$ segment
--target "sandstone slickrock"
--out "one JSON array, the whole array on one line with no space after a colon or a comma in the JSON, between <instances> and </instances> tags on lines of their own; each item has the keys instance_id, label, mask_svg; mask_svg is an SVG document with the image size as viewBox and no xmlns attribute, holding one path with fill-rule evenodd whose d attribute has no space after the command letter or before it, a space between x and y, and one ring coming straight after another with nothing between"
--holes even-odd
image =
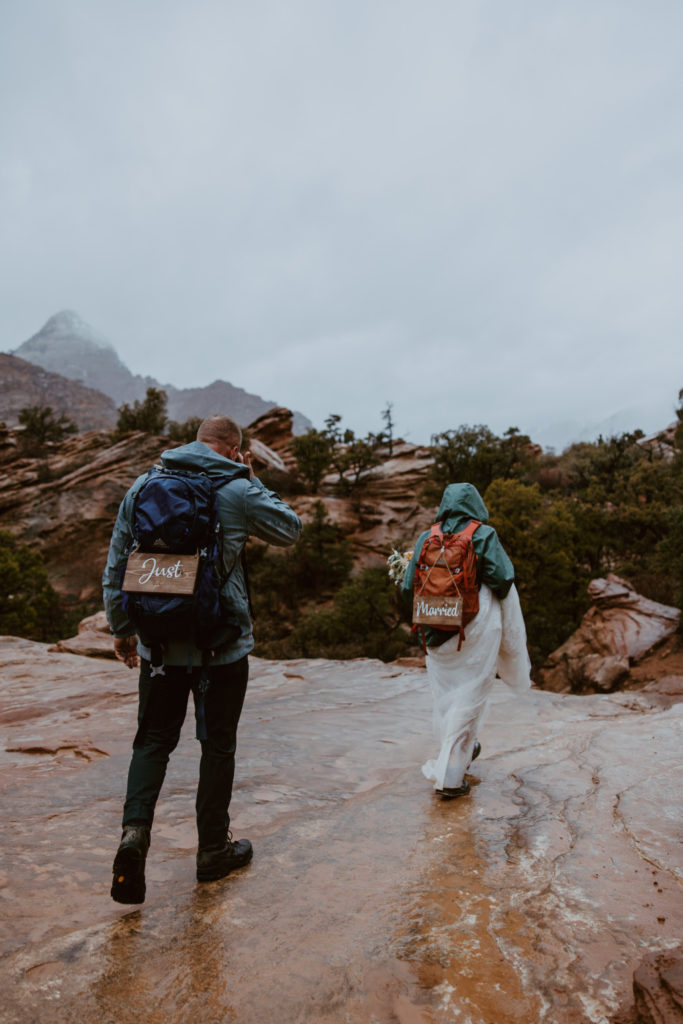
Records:
<instances>
[{"instance_id":1,"label":"sandstone slickrock","mask_svg":"<svg viewBox=\"0 0 683 1024\"><path fill-rule=\"evenodd\" d=\"M594 603L585 615L577 631L547 659L539 672L539 684L545 689L557 692L588 692L613 690L627 679L632 666L658 645L676 632L680 618L680 610L647 599L638 594L628 582L611 573L607 578L592 581L587 590Z\"/></svg>"},{"instance_id":2,"label":"sandstone slickrock","mask_svg":"<svg viewBox=\"0 0 683 1024\"><path fill-rule=\"evenodd\" d=\"M650 954L670 954L679 946L683 923L680 817L680 733L683 705L661 702L656 691L578 696L532 691L522 699L497 686L467 798L445 804L435 800L418 767L432 751L430 698L423 669L366 661L252 661L252 677L240 729L232 827L236 836L252 838L256 852L251 866L216 884L197 886L194 875L197 746L189 720L171 763L153 832L146 903L139 908L114 905L107 894L136 711L137 675L118 663L51 651L43 645L7 637L0 641L0 702L3 829L0 960L3 1024L161 1023L256 1024L311 1021L317 1024L489 1024L606 1024L632 996L633 973Z\"/></svg>"},{"instance_id":3,"label":"sandstone slickrock","mask_svg":"<svg viewBox=\"0 0 683 1024\"><path fill-rule=\"evenodd\" d=\"M667 953L651 954L637 969L634 974L634 985L635 1007L640 1024L679 1024L683 1019L683 945Z\"/></svg>"}]
</instances>

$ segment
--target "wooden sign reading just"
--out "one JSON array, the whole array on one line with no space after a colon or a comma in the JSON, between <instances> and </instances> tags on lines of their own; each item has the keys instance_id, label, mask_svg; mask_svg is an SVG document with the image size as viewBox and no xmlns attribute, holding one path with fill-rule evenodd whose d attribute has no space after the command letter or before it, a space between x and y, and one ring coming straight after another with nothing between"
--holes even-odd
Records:
<instances>
[{"instance_id":1,"label":"wooden sign reading just","mask_svg":"<svg viewBox=\"0 0 683 1024\"><path fill-rule=\"evenodd\" d=\"M166 593L173 594L192 594L195 588L199 554L185 555L142 552L134 551L129 556L124 577L122 589L129 592Z\"/></svg>"}]
</instances>

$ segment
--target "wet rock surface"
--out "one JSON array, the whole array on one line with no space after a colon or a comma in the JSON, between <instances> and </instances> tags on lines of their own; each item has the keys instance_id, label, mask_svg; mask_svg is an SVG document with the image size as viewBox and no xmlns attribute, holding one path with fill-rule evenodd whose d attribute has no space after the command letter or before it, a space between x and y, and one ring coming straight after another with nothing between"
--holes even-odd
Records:
<instances>
[{"instance_id":1,"label":"wet rock surface","mask_svg":"<svg viewBox=\"0 0 683 1024\"><path fill-rule=\"evenodd\" d=\"M651 955L673 955L683 932L680 842L680 732L683 704L659 700L656 690L581 697L534 691L520 699L497 687L467 799L437 802L418 768L433 751L430 698L424 669L369 661L254 662L240 731L232 826L236 837L249 836L256 850L252 864L218 883L196 884L194 801L198 752L190 713L162 792L149 855L147 901L141 908L116 906L109 898L111 860L118 840L121 804L136 712L136 675L119 663L63 653L27 640L0 639L3 838L0 1020L7 1022L313 1022L317 1024L407 1024L540 1022L574 1024L609 1022L632 996L634 971Z\"/></svg>"},{"instance_id":2,"label":"wet rock surface","mask_svg":"<svg viewBox=\"0 0 683 1024\"><path fill-rule=\"evenodd\" d=\"M675 1024L683 1019L683 945L673 952L650 955L634 974L634 985L635 1007L639 1020L647 1024Z\"/></svg>"}]
</instances>

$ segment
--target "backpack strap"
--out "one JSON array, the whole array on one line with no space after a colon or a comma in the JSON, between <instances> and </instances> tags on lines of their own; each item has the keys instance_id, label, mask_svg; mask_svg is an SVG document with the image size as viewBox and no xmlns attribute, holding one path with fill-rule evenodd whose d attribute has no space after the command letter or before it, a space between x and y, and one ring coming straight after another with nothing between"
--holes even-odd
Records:
<instances>
[{"instance_id":1,"label":"backpack strap","mask_svg":"<svg viewBox=\"0 0 683 1024\"><path fill-rule=\"evenodd\" d=\"M473 540L473 535L481 524L481 522L476 520L472 520L465 529L461 532L463 536L467 537L471 540ZM482 571L480 561L474 552L477 565L477 569L476 573L477 579L477 587L480 588L481 582L481 573ZM464 639L464 630L461 635Z\"/></svg>"},{"instance_id":2,"label":"backpack strap","mask_svg":"<svg viewBox=\"0 0 683 1024\"><path fill-rule=\"evenodd\" d=\"M250 587L245 543L240 553L239 558L242 568L245 585L249 614L252 620L255 618ZM244 473L236 475L225 475L211 478L216 494L222 487L227 485L235 480L248 477L249 473L248 466L243 466Z\"/></svg>"},{"instance_id":3,"label":"backpack strap","mask_svg":"<svg viewBox=\"0 0 683 1024\"><path fill-rule=\"evenodd\" d=\"M460 534L471 539L474 533L482 523L479 521L473 519L469 523L462 531L459 531ZM443 536L443 531L441 523L435 523L430 530L430 537L436 537Z\"/></svg>"},{"instance_id":4,"label":"backpack strap","mask_svg":"<svg viewBox=\"0 0 683 1024\"><path fill-rule=\"evenodd\" d=\"M472 539L473 535L480 525L482 525L480 521L475 520L471 520L467 527L460 531L461 535Z\"/></svg>"},{"instance_id":5,"label":"backpack strap","mask_svg":"<svg viewBox=\"0 0 683 1024\"><path fill-rule=\"evenodd\" d=\"M240 554L240 559L242 567L246 591L249 613L252 620L255 620L255 615L251 597L246 550L246 543Z\"/></svg>"}]
</instances>

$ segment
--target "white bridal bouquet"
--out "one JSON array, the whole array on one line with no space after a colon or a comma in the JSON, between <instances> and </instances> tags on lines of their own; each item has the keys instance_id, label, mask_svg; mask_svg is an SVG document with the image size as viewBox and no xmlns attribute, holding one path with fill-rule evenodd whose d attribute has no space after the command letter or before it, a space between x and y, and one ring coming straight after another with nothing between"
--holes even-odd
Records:
<instances>
[{"instance_id":1,"label":"white bridal bouquet","mask_svg":"<svg viewBox=\"0 0 683 1024\"><path fill-rule=\"evenodd\" d=\"M404 576L413 554L412 550L401 552L394 548L387 559L389 577L397 586L402 583Z\"/></svg>"}]
</instances>

